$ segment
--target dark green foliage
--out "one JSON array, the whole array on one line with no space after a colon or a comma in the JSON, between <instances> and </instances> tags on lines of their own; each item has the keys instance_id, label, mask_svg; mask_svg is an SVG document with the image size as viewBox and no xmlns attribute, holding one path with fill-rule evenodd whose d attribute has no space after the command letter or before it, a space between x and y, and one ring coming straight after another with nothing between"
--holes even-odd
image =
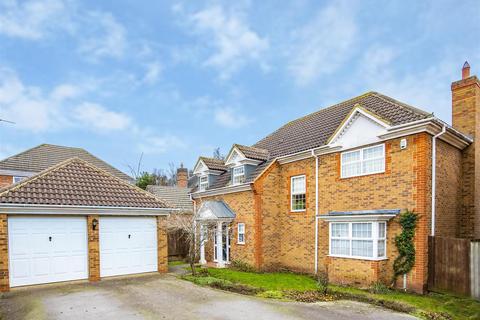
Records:
<instances>
[{"instance_id":1,"label":"dark green foliage","mask_svg":"<svg viewBox=\"0 0 480 320\"><path fill-rule=\"evenodd\" d=\"M402 232L395 237L395 243L398 250L399 255L395 260L393 265L394 271L394 277L393 282L400 275L408 273L413 267L415 263L415 248L413 239L415 234L415 230L418 217L416 213L408 210L400 215L400 224L402 228Z\"/></svg>"},{"instance_id":2,"label":"dark green foliage","mask_svg":"<svg viewBox=\"0 0 480 320\"><path fill-rule=\"evenodd\" d=\"M256 271L255 268L246 262L242 260L232 260L231 263L230 268L234 270L245 272L254 272Z\"/></svg>"},{"instance_id":3,"label":"dark green foliage","mask_svg":"<svg viewBox=\"0 0 480 320\"><path fill-rule=\"evenodd\" d=\"M140 188L145 190L148 184L149 185L154 185L156 181L154 175L147 172L143 172L137 179L136 184Z\"/></svg>"}]
</instances>

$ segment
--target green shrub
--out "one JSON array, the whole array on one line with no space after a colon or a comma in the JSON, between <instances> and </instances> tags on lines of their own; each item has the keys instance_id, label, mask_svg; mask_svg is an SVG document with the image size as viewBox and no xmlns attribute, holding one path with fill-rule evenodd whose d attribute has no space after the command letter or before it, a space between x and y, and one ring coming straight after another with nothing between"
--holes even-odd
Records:
<instances>
[{"instance_id":1,"label":"green shrub","mask_svg":"<svg viewBox=\"0 0 480 320\"><path fill-rule=\"evenodd\" d=\"M390 292L389 288L383 283L381 282L376 282L372 283L369 289L370 292L376 294L385 294Z\"/></svg>"},{"instance_id":2,"label":"green shrub","mask_svg":"<svg viewBox=\"0 0 480 320\"><path fill-rule=\"evenodd\" d=\"M324 295L327 294L329 282L328 275L326 272L319 272L317 275L316 280L317 278L318 291L322 294Z\"/></svg>"}]
</instances>

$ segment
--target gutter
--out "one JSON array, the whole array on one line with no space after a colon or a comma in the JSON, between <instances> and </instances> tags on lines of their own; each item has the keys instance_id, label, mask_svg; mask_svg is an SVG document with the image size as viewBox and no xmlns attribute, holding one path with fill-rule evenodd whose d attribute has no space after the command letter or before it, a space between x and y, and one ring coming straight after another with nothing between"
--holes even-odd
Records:
<instances>
[{"instance_id":1,"label":"gutter","mask_svg":"<svg viewBox=\"0 0 480 320\"><path fill-rule=\"evenodd\" d=\"M312 150L312 156L315 157L315 251L314 256L315 260L314 265L315 274L319 273L318 272L318 211L319 207L318 196L319 192L318 185L318 165L319 167L318 155L315 155L313 148Z\"/></svg>"},{"instance_id":2,"label":"gutter","mask_svg":"<svg viewBox=\"0 0 480 320\"><path fill-rule=\"evenodd\" d=\"M431 206L432 210L431 225L431 236L435 236L436 209L435 207L436 203L436 141L438 137L439 137L446 132L446 127L444 124L441 132L432 137L432 176L431 180L432 182L432 193Z\"/></svg>"}]
</instances>

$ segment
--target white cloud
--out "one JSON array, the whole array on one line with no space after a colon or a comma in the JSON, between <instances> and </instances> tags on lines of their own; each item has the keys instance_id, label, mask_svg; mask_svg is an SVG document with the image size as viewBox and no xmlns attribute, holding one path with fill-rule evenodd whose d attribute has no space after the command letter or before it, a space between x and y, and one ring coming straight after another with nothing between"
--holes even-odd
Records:
<instances>
[{"instance_id":1,"label":"white cloud","mask_svg":"<svg viewBox=\"0 0 480 320\"><path fill-rule=\"evenodd\" d=\"M242 17L240 12L233 10L227 13L221 6L213 6L190 15L189 19L193 25L195 33L202 35L204 42L214 47L215 52L207 58L204 64L215 68L219 70L221 78L228 78L233 73L237 71L250 61L257 61L262 67L266 65L262 61L262 55L269 47L269 43L267 39L260 36L254 31Z\"/></svg>"},{"instance_id":2,"label":"white cloud","mask_svg":"<svg viewBox=\"0 0 480 320\"><path fill-rule=\"evenodd\" d=\"M62 84L60 85L59 85L53 89L51 95L51 99L55 100L60 102L65 100L74 98L80 95L82 90L77 86L69 84Z\"/></svg>"},{"instance_id":3,"label":"white cloud","mask_svg":"<svg viewBox=\"0 0 480 320\"><path fill-rule=\"evenodd\" d=\"M162 71L162 66L159 61L155 61L146 65L146 72L143 78L143 82L150 85L156 83L160 76Z\"/></svg>"},{"instance_id":4,"label":"white cloud","mask_svg":"<svg viewBox=\"0 0 480 320\"><path fill-rule=\"evenodd\" d=\"M222 108L218 108L215 110L214 117L215 122L220 125L227 128L240 128L247 125L253 121L250 118L240 113L236 110L232 108L228 107L224 107Z\"/></svg>"},{"instance_id":5,"label":"white cloud","mask_svg":"<svg viewBox=\"0 0 480 320\"><path fill-rule=\"evenodd\" d=\"M343 1L337 1L318 12L312 20L300 29L294 31L288 55L289 55L288 69L295 78L296 82L301 85L309 84L320 76L325 74L329 74L337 70L351 55L357 32L357 27L351 2Z\"/></svg>"},{"instance_id":6,"label":"white cloud","mask_svg":"<svg viewBox=\"0 0 480 320\"><path fill-rule=\"evenodd\" d=\"M131 119L127 115L109 110L102 106L98 104L89 102L84 102L76 107L73 111L73 117L81 122L85 125L96 130L103 131L120 130L127 129L131 123Z\"/></svg>"},{"instance_id":7,"label":"white cloud","mask_svg":"<svg viewBox=\"0 0 480 320\"><path fill-rule=\"evenodd\" d=\"M160 154L177 149L184 149L186 145L183 140L176 136L171 134L167 134L159 135L148 130L143 132L138 136L140 137L139 142L137 146L138 150L146 154Z\"/></svg>"},{"instance_id":8,"label":"white cloud","mask_svg":"<svg viewBox=\"0 0 480 320\"><path fill-rule=\"evenodd\" d=\"M86 23L89 23L92 29L86 37L82 39L79 50L81 54L85 54L87 59L95 60L100 58L109 57L119 58L123 56L127 46L126 34L125 27L116 20L112 14L105 12L91 12L88 16Z\"/></svg>"},{"instance_id":9,"label":"white cloud","mask_svg":"<svg viewBox=\"0 0 480 320\"><path fill-rule=\"evenodd\" d=\"M72 27L67 8L68 2L60 0L26 1L6 0L0 3L0 33L12 37L17 37L26 39L37 40L43 38L55 29L58 28L70 30Z\"/></svg>"}]
</instances>

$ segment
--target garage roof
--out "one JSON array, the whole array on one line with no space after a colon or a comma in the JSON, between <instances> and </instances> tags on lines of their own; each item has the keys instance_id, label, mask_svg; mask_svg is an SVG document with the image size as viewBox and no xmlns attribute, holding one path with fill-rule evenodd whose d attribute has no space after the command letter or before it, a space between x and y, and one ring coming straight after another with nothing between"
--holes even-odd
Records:
<instances>
[{"instance_id":1,"label":"garage roof","mask_svg":"<svg viewBox=\"0 0 480 320\"><path fill-rule=\"evenodd\" d=\"M166 202L147 192L79 158L71 158L18 183L0 190L0 204L44 205L67 206L88 206L111 207L147 208L157 209L173 207Z\"/></svg>"}]
</instances>

